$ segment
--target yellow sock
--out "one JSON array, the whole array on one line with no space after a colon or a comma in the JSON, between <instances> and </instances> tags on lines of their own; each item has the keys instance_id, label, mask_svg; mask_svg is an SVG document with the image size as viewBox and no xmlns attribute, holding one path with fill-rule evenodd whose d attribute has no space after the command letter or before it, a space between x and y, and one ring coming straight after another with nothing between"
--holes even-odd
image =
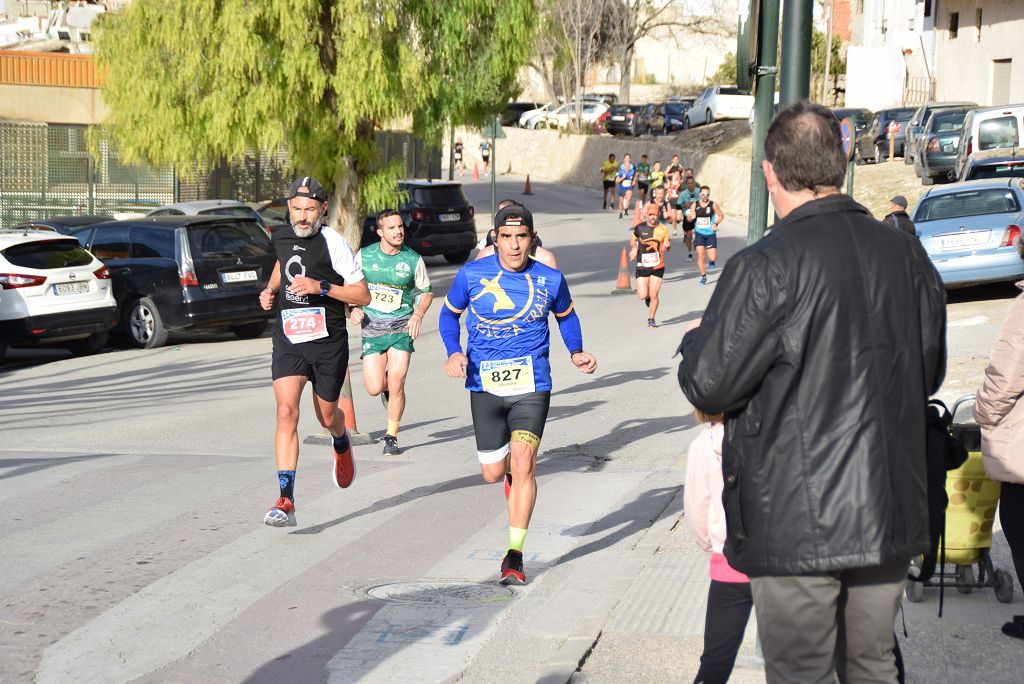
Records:
<instances>
[{"instance_id":1,"label":"yellow sock","mask_svg":"<svg viewBox=\"0 0 1024 684\"><path fill-rule=\"evenodd\" d=\"M390 436L396 436L400 425L400 421L396 421L388 420L386 434Z\"/></svg>"},{"instance_id":2,"label":"yellow sock","mask_svg":"<svg viewBox=\"0 0 1024 684\"><path fill-rule=\"evenodd\" d=\"M509 529L509 549L520 551L522 551L525 539L527 533L527 529L511 527Z\"/></svg>"}]
</instances>

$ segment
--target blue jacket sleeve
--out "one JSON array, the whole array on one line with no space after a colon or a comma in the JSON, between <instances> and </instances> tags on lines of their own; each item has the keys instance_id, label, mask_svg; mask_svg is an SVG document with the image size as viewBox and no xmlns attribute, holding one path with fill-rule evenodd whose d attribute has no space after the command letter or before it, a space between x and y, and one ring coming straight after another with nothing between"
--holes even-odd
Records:
<instances>
[{"instance_id":1,"label":"blue jacket sleeve","mask_svg":"<svg viewBox=\"0 0 1024 684\"><path fill-rule=\"evenodd\" d=\"M555 297L552 308L559 326L559 331L564 343L571 354L583 350L583 341L580 321L574 309L574 304L568 289L566 281L562 278Z\"/></svg>"},{"instance_id":2,"label":"blue jacket sleeve","mask_svg":"<svg viewBox=\"0 0 1024 684\"><path fill-rule=\"evenodd\" d=\"M439 315L439 334L446 348L447 356L462 351L460 336L461 332L459 320L461 315L469 303L469 294L467 286L467 280L464 267L457 274L447 294Z\"/></svg>"}]
</instances>

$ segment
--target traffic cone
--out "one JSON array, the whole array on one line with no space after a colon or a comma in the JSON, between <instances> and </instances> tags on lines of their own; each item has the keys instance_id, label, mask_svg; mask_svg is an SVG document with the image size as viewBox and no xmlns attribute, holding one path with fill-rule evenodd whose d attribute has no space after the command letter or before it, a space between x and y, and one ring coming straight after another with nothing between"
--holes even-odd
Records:
<instances>
[{"instance_id":1,"label":"traffic cone","mask_svg":"<svg viewBox=\"0 0 1024 684\"><path fill-rule=\"evenodd\" d=\"M338 403L339 408L343 411L344 415L345 424L348 431L351 443L355 445L364 445L374 443L374 439L369 435L360 433L357 427L349 372L346 368L346 373ZM329 432L325 435L330 438Z\"/></svg>"},{"instance_id":2,"label":"traffic cone","mask_svg":"<svg viewBox=\"0 0 1024 684\"><path fill-rule=\"evenodd\" d=\"M480 178L478 164L478 162L474 161L474 166L472 175L472 179L477 182Z\"/></svg>"},{"instance_id":3,"label":"traffic cone","mask_svg":"<svg viewBox=\"0 0 1024 684\"><path fill-rule=\"evenodd\" d=\"M623 247L620 254L620 260L617 280L615 288L611 294L632 294L633 290L630 284L630 279L628 271L627 249Z\"/></svg>"},{"instance_id":4,"label":"traffic cone","mask_svg":"<svg viewBox=\"0 0 1024 684\"><path fill-rule=\"evenodd\" d=\"M528 174L522 194L525 195L532 195L531 187L530 178L529 174Z\"/></svg>"}]
</instances>

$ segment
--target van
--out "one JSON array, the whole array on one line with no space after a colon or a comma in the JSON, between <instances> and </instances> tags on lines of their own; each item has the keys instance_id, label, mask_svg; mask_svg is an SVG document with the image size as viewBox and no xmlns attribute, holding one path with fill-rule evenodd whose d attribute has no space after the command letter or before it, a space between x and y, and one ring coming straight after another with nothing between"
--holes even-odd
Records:
<instances>
[{"instance_id":1,"label":"van","mask_svg":"<svg viewBox=\"0 0 1024 684\"><path fill-rule=\"evenodd\" d=\"M1024 103L1001 106L981 108L970 111L965 118L958 145L954 172L956 177L960 177L967 160L974 151L1019 147L1021 138L1024 133Z\"/></svg>"}]
</instances>

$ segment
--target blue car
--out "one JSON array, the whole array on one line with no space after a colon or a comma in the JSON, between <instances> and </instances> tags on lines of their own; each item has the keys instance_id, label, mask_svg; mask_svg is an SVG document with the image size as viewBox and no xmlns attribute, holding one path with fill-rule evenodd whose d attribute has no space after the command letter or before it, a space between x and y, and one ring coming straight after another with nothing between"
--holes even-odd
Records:
<instances>
[{"instance_id":1,"label":"blue car","mask_svg":"<svg viewBox=\"0 0 1024 684\"><path fill-rule=\"evenodd\" d=\"M913 218L918 236L947 288L963 287L977 284L1024 279L1024 263L1014 247L1024 225L1024 178L969 181L928 189L915 208Z\"/></svg>"}]
</instances>

